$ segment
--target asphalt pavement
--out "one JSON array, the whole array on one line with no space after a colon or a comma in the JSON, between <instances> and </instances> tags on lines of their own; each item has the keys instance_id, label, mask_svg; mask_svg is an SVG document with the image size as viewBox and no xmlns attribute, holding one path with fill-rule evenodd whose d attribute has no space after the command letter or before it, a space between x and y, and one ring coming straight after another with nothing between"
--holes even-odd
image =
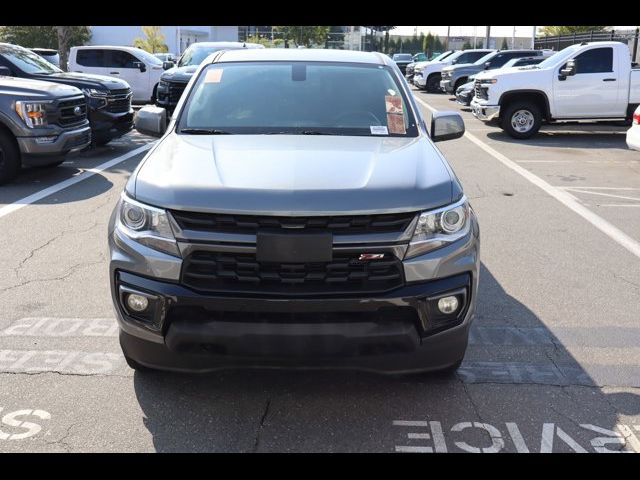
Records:
<instances>
[{"instance_id":1,"label":"asphalt pavement","mask_svg":"<svg viewBox=\"0 0 640 480\"><path fill-rule=\"evenodd\" d=\"M354 372L233 371L205 375L133 374L120 354L109 291L106 232L109 216L128 178L154 139L134 133L109 145L74 155L58 169L29 169L14 183L0 188L0 446L0 452L102 451L329 452L592 452L619 451L640 452L640 253L640 153L626 149L623 127L545 128L534 140L516 141L462 110L468 134L461 139L438 144L461 181L480 219L482 243L479 305L465 361L455 377L428 375L394 378ZM414 92L425 112L462 109L445 95Z\"/></svg>"}]
</instances>

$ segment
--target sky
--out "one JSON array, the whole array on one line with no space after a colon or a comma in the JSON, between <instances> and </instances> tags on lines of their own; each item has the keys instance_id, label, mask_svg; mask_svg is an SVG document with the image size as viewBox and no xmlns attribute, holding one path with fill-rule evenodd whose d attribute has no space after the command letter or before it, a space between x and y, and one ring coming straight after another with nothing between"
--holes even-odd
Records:
<instances>
[{"instance_id":1,"label":"sky","mask_svg":"<svg viewBox=\"0 0 640 480\"><path fill-rule=\"evenodd\" d=\"M413 35L416 28L418 36L421 32L426 35L429 31L442 37L447 35L447 26L399 26L395 29L389 32L393 35ZM478 38L484 38L486 31L486 26L451 26L450 36L473 36L476 28ZM512 37L514 27L510 26L491 26L491 35L498 37ZM533 32L533 26L516 26L516 37L530 37ZM637 28L634 26L615 26L615 30L631 30Z\"/></svg>"}]
</instances>

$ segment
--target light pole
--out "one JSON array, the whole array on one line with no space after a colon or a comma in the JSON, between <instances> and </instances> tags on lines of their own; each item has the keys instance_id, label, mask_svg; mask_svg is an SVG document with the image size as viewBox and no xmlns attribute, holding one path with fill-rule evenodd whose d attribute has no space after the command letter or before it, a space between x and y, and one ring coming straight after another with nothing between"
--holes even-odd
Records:
<instances>
[{"instance_id":1,"label":"light pole","mask_svg":"<svg viewBox=\"0 0 640 480\"><path fill-rule=\"evenodd\" d=\"M485 48L491 48L490 43L490 34L491 26L486 26L486 33L485 44Z\"/></svg>"},{"instance_id":2,"label":"light pole","mask_svg":"<svg viewBox=\"0 0 640 480\"><path fill-rule=\"evenodd\" d=\"M477 26L474 26L474 39L473 46L474 50L476 48L477 34Z\"/></svg>"},{"instance_id":3,"label":"light pole","mask_svg":"<svg viewBox=\"0 0 640 480\"><path fill-rule=\"evenodd\" d=\"M535 47L535 42L537 26L534 26L533 29L531 45L531 49L534 49Z\"/></svg>"},{"instance_id":4,"label":"light pole","mask_svg":"<svg viewBox=\"0 0 640 480\"><path fill-rule=\"evenodd\" d=\"M448 50L449 48L449 44L450 30L450 26L448 26L447 29L447 36L446 45L445 49Z\"/></svg>"},{"instance_id":5,"label":"light pole","mask_svg":"<svg viewBox=\"0 0 640 480\"><path fill-rule=\"evenodd\" d=\"M512 49L515 49L515 40L516 26L513 26L512 41Z\"/></svg>"}]
</instances>

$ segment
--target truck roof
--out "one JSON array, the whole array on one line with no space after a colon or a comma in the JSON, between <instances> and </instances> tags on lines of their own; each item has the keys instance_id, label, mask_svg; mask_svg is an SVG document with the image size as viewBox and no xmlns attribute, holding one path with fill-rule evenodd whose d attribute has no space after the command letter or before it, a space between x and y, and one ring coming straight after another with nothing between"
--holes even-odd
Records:
<instances>
[{"instance_id":1,"label":"truck roof","mask_svg":"<svg viewBox=\"0 0 640 480\"><path fill-rule=\"evenodd\" d=\"M208 58L207 62L211 63L215 58L215 63L254 61L315 61L332 62L361 63L383 65L394 65L393 60L385 55L375 52L367 52L343 50L331 49L304 49L271 48L267 49L252 49L230 50L220 53Z\"/></svg>"}]
</instances>

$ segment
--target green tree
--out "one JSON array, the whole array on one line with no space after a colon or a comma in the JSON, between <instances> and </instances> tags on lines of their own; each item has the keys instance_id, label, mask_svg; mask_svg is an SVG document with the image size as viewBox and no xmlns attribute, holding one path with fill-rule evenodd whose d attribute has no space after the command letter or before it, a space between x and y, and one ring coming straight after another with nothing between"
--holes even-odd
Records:
<instances>
[{"instance_id":1,"label":"green tree","mask_svg":"<svg viewBox=\"0 0 640 480\"><path fill-rule=\"evenodd\" d=\"M503 37L502 42L500 49L502 50L506 50L509 49L508 44L506 37Z\"/></svg>"},{"instance_id":2,"label":"green tree","mask_svg":"<svg viewBox=\"0 0 640 480\"><path fill-rule=\"evenodd\" d=\"M2 26L0 29L0 40L4 42L20 45L26 48L50 48L59 50L61 68L65 69L67 61L69 48L72 46L80 46L85 44L90 40L91 36L90 28L87 26Z\"/></svg>"},{"instance_id":3,"label":"green tree","mask_svg":"<svg viewBox=\"0 0 640 480\"><path fill-rule=\"evenodd\" d=\"M434 44L434 51L439 52L443 52L444 48L444 46L442 42L439 37L439 36L436 35L435 37Z\"/></svg>"},{"instance_id":4,"label":"green tree","mask_svg":"<svg viewBox=\"0 0 640 480\"><path fill-rule=\"evenodd\" d=\"M146 38L138 38L134 39L133 46L151 53L164 53L168 52L168 47L165 42L165 37L161 32L161 26L142 26L142 30Z\"/></svg>"},{"instance_id":5,"label":"green tree","mask_svg":"<svg viewBox=\"0 0 640 480\"><path fill-rule=\"evenodd\" d=\"M468 41L465 41L462 48L464 50L469 49L473 48L472 47L471 43L467 40Z\"/></svg>"},{"instance_id":6,"label":"green tree","mask_svg":"<svg viewBox=\"0 0 640 480\"><path fill-rule=\"evenodd\" d=\"M567 35L577 33L587 33L592 31L597 32L604 31L611 27L605 26L544 26L540 31L543 35L548 36Z\"/></svg>"},{"instance_id":7,"label":"green tree","mask_svg":"<svg viewBox=\"0 0 640 480\"><path fill-rule=\"evenodd\" d=\"M434 45L434 38L430 31L428 33L425 38L423 44L423 50L425 54L429 57L433 51Z\"/></svg>"},{"instance_id":8,"label":"green tree","mask_svg":"<svg viewBox=\"0 0 640 480\"><path fill-rule=\"evenodd\" d=\"M47 48L58 49L58 44L57 27L53 26L4 26L0 28L0 40L4 42L20 45L26 48ZM65 26L71 46L77 46L86 44L91 36L90 30L88 26Z\"/></svg>"},{"instance_id":9,"label":"green tree","mask_svg":"<svg viewBox=\"0 0 640 480\"><path fill-rule=\"evenodd\" d=\"M281 33L284 40L287 41L292 40L296 46L300 46L311 47L312 44L324 44L327 39L330 27L331 26L274 26L274 29Z\"/></svg>"}]
</instances>

